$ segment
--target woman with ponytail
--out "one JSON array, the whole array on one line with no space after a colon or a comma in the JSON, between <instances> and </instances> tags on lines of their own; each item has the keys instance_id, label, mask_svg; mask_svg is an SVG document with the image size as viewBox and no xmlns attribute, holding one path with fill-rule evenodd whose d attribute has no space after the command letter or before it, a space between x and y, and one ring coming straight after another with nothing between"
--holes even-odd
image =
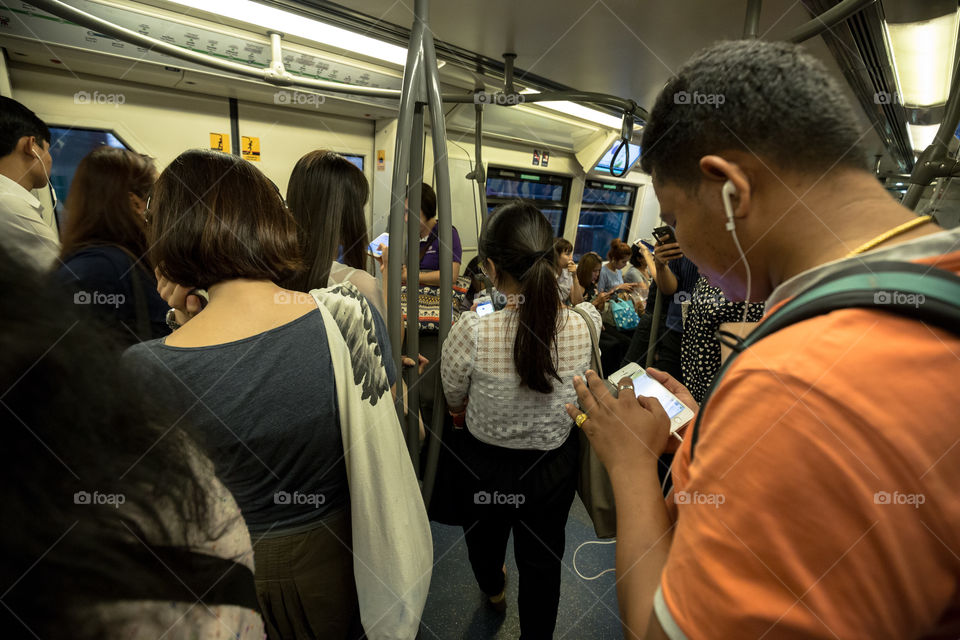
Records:
<instances>
[{"instance_id":1,"label":"woman with ponytail","mask_svg":"<svg viewBox=\"0 0 960 640\"><path fill-rule=\"evenodd\" d=\"M508 301L504 309L485 316L466 311L452 329L443 347L441 370L445 394L456 424L468 427L461 461L467 468L464 481L464 529L471 565L480 588L497 611L505 611L505 556L508 537L513 530L517 563L521 576L519 597L521 634L524 639L552 638L558 609L565 525L578 480L578 442L573 423L563 410L565 402L576 402L571 380L590 366L592 347L587 317L599 334L602 319L592 303L577 305L586 317L562 305L556 279L556 260L551 223L532 205L520 202L503 205L487 219L478 242L482 269Z\"/></svg>"}]
</instances>

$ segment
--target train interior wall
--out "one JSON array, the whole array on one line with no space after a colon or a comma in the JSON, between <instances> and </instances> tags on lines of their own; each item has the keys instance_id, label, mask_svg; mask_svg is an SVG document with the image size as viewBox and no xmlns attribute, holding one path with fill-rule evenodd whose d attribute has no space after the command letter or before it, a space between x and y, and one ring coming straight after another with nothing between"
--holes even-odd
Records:
<instances>
[{"instance_id":1,"label":"train interior wall","mask_svg":"<svg viewBox=\"0 0 960 640\"><path fill-rule=\"evenodd\" d=\"M13 62L7 66L4 81L9 81L13 97L27 105L51 126L82 127L111 130L136 151L153 157L160 171L186 148L209 148L211 133L231 134L228 98L126 80L73 72L68 69ZM324 112L322 103L311 109L240 99L238 103L239 135L259 138L260 156L257 165L285 194L290 173L297 159L310 150L322 148L364 157L364 172L372 188L367 210L371 238L387 229L397 122L395 118L352 117ZM534 145L485 136L482 154L484 165L559 174L572 179L563 236L575 241L585 179L634 184L638 190L627 238L650 237L650 230L659 223L659 207L648 176L634 170L622 179L592 173L587 175L572 152L552 149L548 169L532 165ZM464 177L476 164L473 132L448 129L447 158L450 167L453 220L461 235L465 263L476 254L478 231L483 220L476 185ZM434 156L429 129L425 135L424 181L434 182ZM102 96L99 100L77 100L79 93ZM378 151L384 155L384 162L377 163Z\"/></svg>"}]
</instances>

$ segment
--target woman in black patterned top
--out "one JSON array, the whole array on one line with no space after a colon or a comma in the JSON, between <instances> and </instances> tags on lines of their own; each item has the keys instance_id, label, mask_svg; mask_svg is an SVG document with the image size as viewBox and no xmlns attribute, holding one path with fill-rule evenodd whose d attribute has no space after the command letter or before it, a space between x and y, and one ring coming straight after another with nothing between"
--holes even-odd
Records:
<instances>
[{"instance_id":1,"label":"woman in black patterned top","mask_svg":"<svg viewBox=\"0 0 960 640\"><path fill-rule=\"evenodd\" d=\"M702 275L696 284L684 324L681 353L681 362L685 384L698 403L702 402L721 364L721 345L715 336L722 323L741 322L743 318L744 303L729 301L719 288L712 287ZM758 322L764 314L764 303L751 303L747 318L748 322Z\"/></svg>"}]
</instances>

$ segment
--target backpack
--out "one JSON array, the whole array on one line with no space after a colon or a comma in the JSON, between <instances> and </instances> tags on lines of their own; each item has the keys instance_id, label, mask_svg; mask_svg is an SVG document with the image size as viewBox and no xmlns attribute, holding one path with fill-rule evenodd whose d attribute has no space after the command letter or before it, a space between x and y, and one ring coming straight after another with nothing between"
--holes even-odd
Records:
<instances>
[{"instance_id":1,"label":"backpack","mask_svg":"<svg viewBox=\"0 0 960 640\"><path fill-rule=\"evenodd\" d=\"M763 321L755 330L733 347L733 351L717 373L706 395L696 418L691 435L691 463L694 456L704 409L738 354L764 338L793 324L838 310L854 308L871 308L928 323L960 336L960 277L953 273L918 263L899 261L879 261L857 264L830 275L800 293Z\"/></svg>"}]
</instances>

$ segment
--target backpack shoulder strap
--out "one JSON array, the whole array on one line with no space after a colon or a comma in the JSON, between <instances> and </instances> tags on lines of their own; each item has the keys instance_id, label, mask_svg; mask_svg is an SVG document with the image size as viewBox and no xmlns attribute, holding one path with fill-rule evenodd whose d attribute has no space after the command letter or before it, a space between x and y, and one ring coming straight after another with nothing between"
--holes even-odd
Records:
<instances>
[{"instance_id":1,"label":"backpack shoulder strap","mask_svg":"<svg viewBox=\"0 0 960 640\"><path fill-rule=\"evenodd\" d=\"M817 316L843 309L867 308L890 313L923 322L960 335L960 275L919 263L895 261L873 262L862 262L832 274L799 294L762 322L733 352L717 373L698 412L691 436L691 462L695 451L705 406L738 354L764 338L789 326Z\"/></svg>"}]
</instances>

